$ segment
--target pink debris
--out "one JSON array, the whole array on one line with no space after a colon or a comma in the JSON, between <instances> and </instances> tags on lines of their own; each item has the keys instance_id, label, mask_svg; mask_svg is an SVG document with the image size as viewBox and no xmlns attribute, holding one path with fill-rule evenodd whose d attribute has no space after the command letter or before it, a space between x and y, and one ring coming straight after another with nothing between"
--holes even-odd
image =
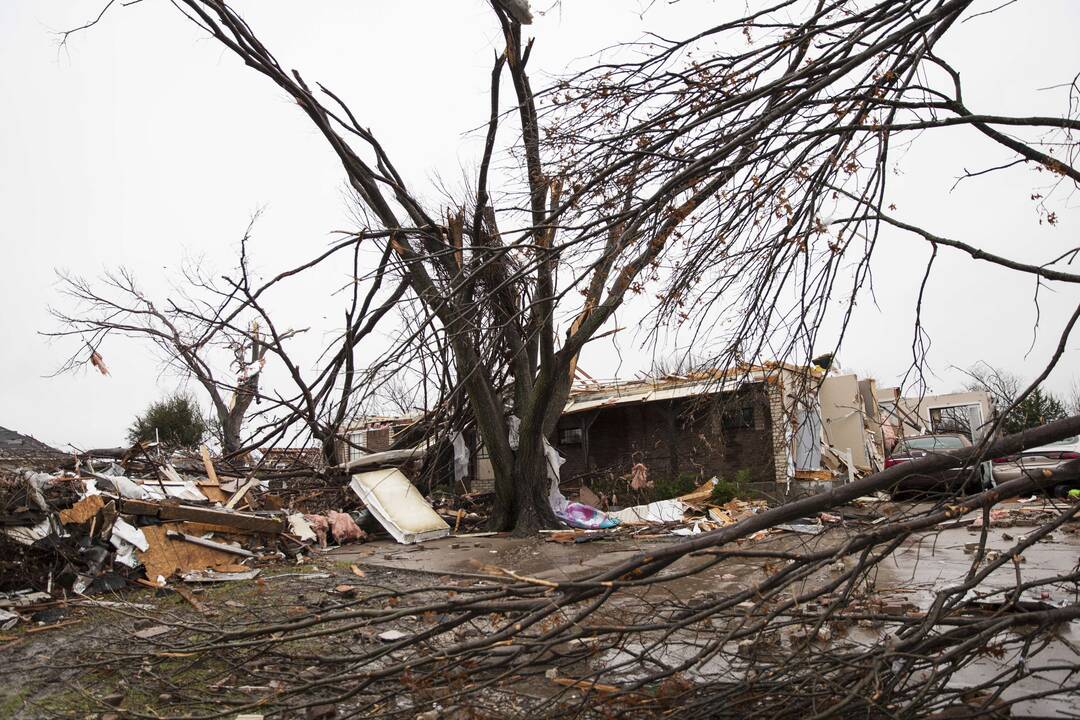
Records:
<instances>
[{"instance_id":1,"label":"pink debris","mask_svg":"<svg viewBox=\"0 0 1080 720\"><path fill-rule=\"evenodd\" d=\"M647 487L651 487L652 483L648 478L648 467L642 463L635 463L631 470L631 480L630 485L633 490L641 490Z\"/></svg>"},{"instance_id":2,"label":"pink debris","mask_svg":"<svg viewBox=\"0 0 1080 720\"><path fill-rule=\"evenodd\" d=\"M355 522L349 514L340 512L332 511L328 511L327 516L334 539L340 544L356 541L362 541L366 539L367 535Z\"/></svg>"},{"instance_id":3,"label":"pink debris","mask_svg":"<svg viewBox=\"0 0 1080 720\"><path fill-rule=\"evenodd\" d=\"M321 547L326 547L330 529L330 522L327 517L320 515L304 515L305 519L311 524L312 529L315 533Z\"/></svg>"}]
</instances>

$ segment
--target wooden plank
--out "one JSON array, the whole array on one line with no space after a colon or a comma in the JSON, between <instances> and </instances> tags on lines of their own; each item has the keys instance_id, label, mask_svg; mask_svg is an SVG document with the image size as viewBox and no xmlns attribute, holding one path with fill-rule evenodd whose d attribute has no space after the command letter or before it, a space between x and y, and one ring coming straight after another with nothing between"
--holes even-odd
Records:
<instances>
[{"instance_id":1,"label":"wooden plank","mask_svg":"<svg viewBox=\"0 0 1080 720\"><path fill-rule=\"evenodd\" d=\"M166 463L166 464L159 467L159 474L163 476L168 481L177 484L183 485L185 481L178 473L171 464Z\"/></svg>"},{"instance_id":2,"label":"wooden plank","mask_svg":"<svg viewBox=\"0 0 1080 720\"><path fill-rule=\"evenodd\" d=\"M163 520L182 520L214 524L262 533L279 534L284 528L284 522L279 518L267 518L249 514L217 509L175 504L167 504L140 500L124 499L121 506L121 513L157 517Z\"/></svg>"},{"instance_id":3,"label":"wooden plank","mask_svg":"<svg viewBox=\"0 0 1080 720\"><path fill-rule=\"evenodd\" d=\"M242 485L229 499L225 504L225 509L233 509L236 505L259 481L253 478Z\"/></svg>"},{"instance_id":4,"label":"wooden plank","mask_svg":"<svg viewBox=\"0 0 1080 720\"><path fill-rule=\"evenodd\" d=\"M208 533L243 536L257 534L253 531L241 528L227 526L218 524L184 521L180 529L184 532L189 534L202 535Z\"/></svg>"},{"instance_id":5,"label":"wooden plank","mask_svg":"<svg viewBox=\"0 0 1080 720\"><path fill-rule=\"evenodd\" d=\"M178 584L173 587L172 589L199 612L205 615L209 615L213 613L187 588Z\"/></svg>"},{"instance_id":6,"label":"wooden plank","mask_svg":"<svg viewBox=\"0 0 1080 720\"><path fill-rule=\"evenodd\" d=\"M199 489L211 503L220 503L223 505L228 501L228 495L224 493L219 485L206 485L200 484Z\"/></svg>"},{"instance_id":7,"label":"wooden plank","mask_svg":"<svg viewBox=\"0 0 1080 720\"><path fill-rule=\"evenodd\" d=\"M209 485L218 486L220 483L210 456L209 451L206 445L201 445L199 450L203 463L206 474L208 479L207 483L199 483Z\"/></svg>"},{"instance_id":8,"label":"wooden plank","mask_svg":"<svg viewBox=\"0 0 1080 720\"><path fill-rule=\"evenodd\" d=\"M46 631L81 623L82 619L71 620L63 621L48 625L33 627L26 630L27 635L28 634Z\"/></svg>"}]
</instances>

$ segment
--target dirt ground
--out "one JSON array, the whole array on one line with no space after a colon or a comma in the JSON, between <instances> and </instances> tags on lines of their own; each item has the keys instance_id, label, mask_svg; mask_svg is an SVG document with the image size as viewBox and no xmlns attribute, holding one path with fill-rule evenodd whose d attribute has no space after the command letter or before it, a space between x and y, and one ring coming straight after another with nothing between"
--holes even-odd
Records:
<instances>
[{"instance_id":1,"label":"dirt ground","mask_svg":"<svg viewBox=\"0 0 1080 720\"><path fill-rule=\"evenodd\" d=\"M0 718L115 718L197 714L211 709L204 699L225 697L238 704L275 693L274 658L269 658L256 678L214 657L189 657L170 651L171 642L196 627L239 627L276 622L311 613L357 606L366 597L436 585L444 588L467 587L505 570L538 579L566 579L614 566L631 556L681 539L676 537L563 544L541 538L452 537L418 546L402 546L387 540L332 549L301 565L276 564L265 568L256 580L189 587L199 608L172 590L139 589L42 610L37 625L0 632ZM971 560L964 546L979 537L975 530L960 527L912 536L877 572L877 591L926 610L937 589L963 577ZM729 560L698 574L654 586L646 592L684 600L752 587L767 575L763 560ZM1074 567L1080 554L1080 535L1058 532L1052 540L1029 550L1023 572ZM778 531L756 544L762 549L814 548L843 540L848 530L838 528L817 536ZM311 653L347 652L351 643L378 642L361 631L312 643ZM1080 645L1080 627L1068 625L1051 651L1074 663L1080 660L1074 650ZM1064 716L1080 705L1065 698L1017 709L1043 716ZM989 547L1006 547L1004 535L1021 536L1024 529L990 530ZM994 573L986 582L989 587L1015 582L1015 575ZM399 624L402 631L416 630L423 619L405 616ZM673 575L695 559L685 558L663 572ZM1017 658L987 659L986 663L1008 664ZM973 666L971 674L994 668ZM135 675L141 679L136 686L128 681Z\"/></svg>"},{"instance_id":2,"label":"dirt ground","mask_svg":"<svg viewBox=\"0 0 1080 720\"><path fill-rule=\"evenodd\" d=\"M554 543L544 539L482 538L448 538L416 546L405 546L386 540L334 549L300 566L277 565L264 569L256 580L190 587L205 614L172 590L137 589L113 596L94 598L106 606L81 601L42 613L43 625L0 633L0 718L89 718L128 717L128 711L143 714L167 713L173 702L228 688L253 697L274 689L230 678L228 670L200 657L197 662L167 655L170 638L187 631L179 626L207 622L222 627L276 622L316 610L328 611L345 606L358 594L458 584L465 586L489 577L496 567L539 578L566 578L610 567L639 552L682 539L599 541L577 544ZM685 577L655 588L652 593L687 598L753 583L761 568L754 563L731 562L700 576ZM116 670L128 661L134 644L166 654L148 671L158 678L161 690L156 697L142 691L129 692ZM805 539L788 533L766 541L770 547L793 547ZM159 630L161 634L139 639L138 632ZM737 581L719 580L720 575L739 577ZM676 572L678 563L666 572Z\"/></svg>"}]
</instances>

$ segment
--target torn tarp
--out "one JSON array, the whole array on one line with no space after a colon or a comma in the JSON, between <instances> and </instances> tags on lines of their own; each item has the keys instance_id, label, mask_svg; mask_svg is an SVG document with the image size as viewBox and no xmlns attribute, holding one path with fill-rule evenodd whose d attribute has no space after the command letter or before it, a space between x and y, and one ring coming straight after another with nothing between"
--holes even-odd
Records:
<instances>
[{"instance_id":1,"label":"torn tarp","mask_svg":"<svg viewBox=\"0 0 1080 720\"><path fill-rule=\"evenodd\" d=\"M619 524L619 520L594 507L580 503L568 501L559 489L560 469L565 460L545 438L544 449L550 482L549 493L549 503L555 516L571 527L586 529L602 529L614 527ZM514 441L517 430L517 424L511 424L511 441Z\"/></svg>"}]
</instances>

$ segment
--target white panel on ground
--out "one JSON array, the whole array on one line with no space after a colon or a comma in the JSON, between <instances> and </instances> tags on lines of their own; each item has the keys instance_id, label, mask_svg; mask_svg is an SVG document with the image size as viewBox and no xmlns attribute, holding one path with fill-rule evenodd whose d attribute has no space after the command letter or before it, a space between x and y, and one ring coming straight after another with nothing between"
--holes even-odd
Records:
<instances>
[{"instance_id":1,"label":"white panel on ground","mask_svg":"<svg viewBox=\"0 0 1080 720\"><path fill-rule=\"evenodd\" d=\"M450 527L434 510L423 496L400 470L392 467L378 470L354 474L350 486L385 529L400 543L409 544L445 537L450 534Z\"/></svg>"}]
</instances>

